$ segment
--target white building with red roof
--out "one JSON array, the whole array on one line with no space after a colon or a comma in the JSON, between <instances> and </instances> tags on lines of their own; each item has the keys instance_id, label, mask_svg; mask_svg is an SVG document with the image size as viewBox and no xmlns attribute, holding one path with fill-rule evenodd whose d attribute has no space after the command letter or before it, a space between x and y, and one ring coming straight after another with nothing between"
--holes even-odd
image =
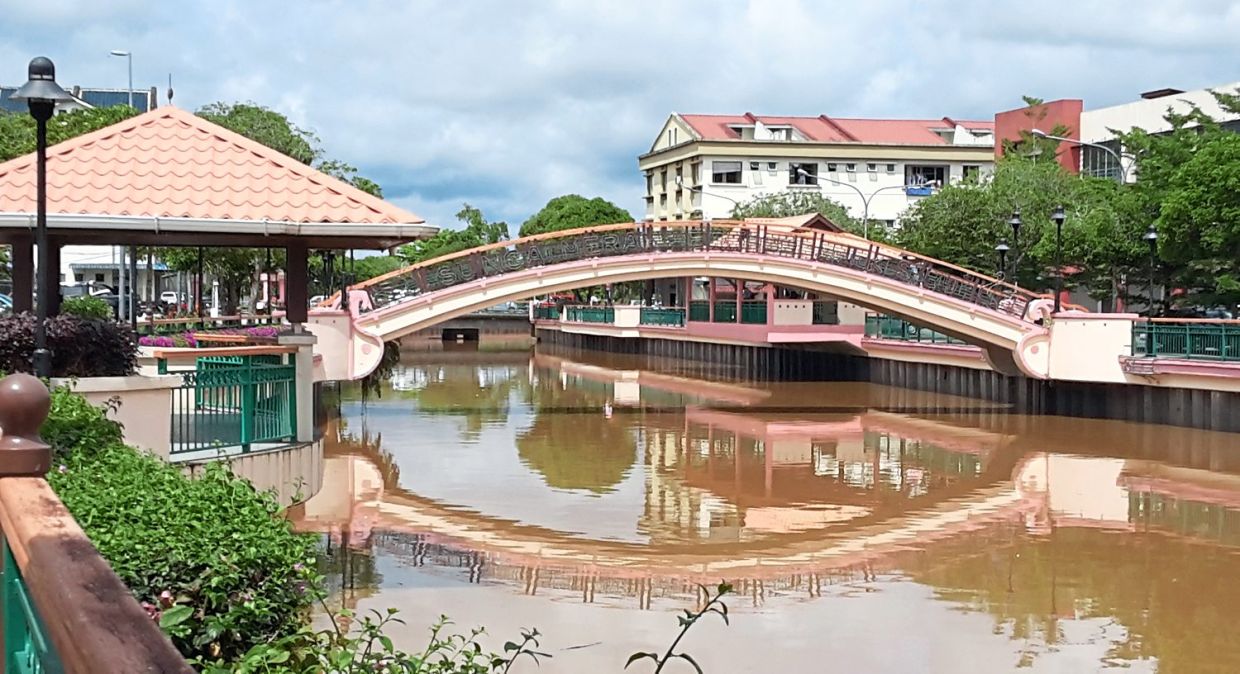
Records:
<instances>
[{"instance_id":1,"label":"white building with red roof","mask_svg":"<svg viewBox=\"0 0 1240 674\"><path fill-rule=\"evenodd\" d=\"M992 170L994 158L994 122L947 118L911 120L784 116L671 114L646 154L639 156L639 166L646 178L646 219L663 220L729 217L735 205L760 196L791 190L814 190L844 205L859 220L867 212L870 220L894 223L915 200L932 192L934 187Z\"/></svg>"}]
</instances>

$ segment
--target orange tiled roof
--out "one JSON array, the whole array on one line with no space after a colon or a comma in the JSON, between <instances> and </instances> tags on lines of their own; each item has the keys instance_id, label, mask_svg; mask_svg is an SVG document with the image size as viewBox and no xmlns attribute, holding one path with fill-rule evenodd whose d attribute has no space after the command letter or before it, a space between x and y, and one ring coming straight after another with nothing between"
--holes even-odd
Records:
<instances>
[{"instance_id":1,"label":"orange tiled roof","mask_svg":"<svg viewBox=\"0 0 1240 674\"><path fill-rule=\"evenodd\" d=\"M48 148L48 213L304 223L378 224L421 224L424 219L249 139L185 111L169 105ZM34 213L37 180L34 153L0 164L0 213Z\"/></svg>"}]
</instances>

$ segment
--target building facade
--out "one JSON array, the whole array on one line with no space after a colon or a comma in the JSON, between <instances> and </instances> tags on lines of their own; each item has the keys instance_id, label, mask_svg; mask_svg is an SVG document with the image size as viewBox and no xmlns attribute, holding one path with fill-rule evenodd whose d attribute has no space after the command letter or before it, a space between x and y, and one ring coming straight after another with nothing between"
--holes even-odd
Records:
<instances>
[{"instance_id":1,"label":"building facade","mask_svg":"<svg viewBox=\"0 0 1240 674\"><path fill-rule=\"evenodd\" d=\"M993 122L956 120L946 117L934 120L847 119L827 117L776 117L752 115L706 115L673 113L662 127L648 152L637 158L645 179L645 218L654 221L730 217L736 205L758 197L788 191L814 191L841 203L858 219L868 215L869 221L894 223L916 200L931 193L935 187L989 172L993 168L994 144Z\"/></svg>"},{"instance_id":2,"label":"building facade","mask_svg":"<svg viewBox=\"0 0 1240 674\"><path fill-rule=\"evenodd\" d=\"M1154 134L1170 131L1171 126L1166 117L1169 112L1185 114L1195 107L1226 127L1240 132L1240 116L1226 111L1218 103L1211 91L1235 94L1240 93L1240 81L1214 87L1188 91L1172 88L1164 88L1142 93L1137 100L1102 108L1086 109L1081 99L1065 99L1047 102L1038 106L1024 107L998 113L995 118L995 153L1000 157L1005 150L1004 141L1017 142L1023 133L1037 130L1049 132L1057 126L1067 129L1058 159L1065 168L1075 173L1118 180L1122 178L1132 181L1136 179L1132 157L1123 152L1117 136L1139 128Z\"/></svg>"}]
</instances>

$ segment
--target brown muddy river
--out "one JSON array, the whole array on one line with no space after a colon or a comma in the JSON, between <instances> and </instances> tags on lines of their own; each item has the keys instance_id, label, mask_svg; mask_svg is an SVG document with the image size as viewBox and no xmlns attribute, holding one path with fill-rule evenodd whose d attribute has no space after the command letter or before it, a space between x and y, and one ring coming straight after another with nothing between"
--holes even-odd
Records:
<instances>
[{"instance_id":1,"label":"brown muddy river","mask_svg":"<svg viewBox=\"0 0 1240 674\"><path fill-rule=\"evenodd\" d=\"M687 372L676 364L562 351L454 350L409 353L377 397L348 386L323 396L338 416L325 423L328 453L323 491L293 514L300 528L322 532L334 604L362 609L396 607L409 625L391 632L400 647L419 651L433 619L445 613L460 627L486 625L488 647L497 650L522 627L538 627L553 660L516 666L513 672L622 672L631 652L666 649L677 631L676 611L695 606L697 584L732 583L731 626L706 618L681 642L708 674L750 672L903 673L918 672L1240 672L1240 436L1141 424L1013 415L982 401L861 384L749 382L739 372ZM692 672L690 665L675 662L666 672ZM650 672L646 662L627 671Z\"/></svg>"}]
</instances>

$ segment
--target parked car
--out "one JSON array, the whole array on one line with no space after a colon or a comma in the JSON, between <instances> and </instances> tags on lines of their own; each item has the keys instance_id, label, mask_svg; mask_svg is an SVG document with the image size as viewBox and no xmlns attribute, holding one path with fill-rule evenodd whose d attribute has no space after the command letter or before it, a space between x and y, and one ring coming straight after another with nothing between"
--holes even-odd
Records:
<instances>
[{"instance_id":1,"label":"parked car","mask_svg":"<svg viewBox=\"0 0 1240 674\"><path fill-rule=\"evenodd\" d=\"M160 303L166 306L171 306L176 307L179 303L179 297L177 292L173 291L162 291L159 298Z\"/></svg>"}]
</instances>

